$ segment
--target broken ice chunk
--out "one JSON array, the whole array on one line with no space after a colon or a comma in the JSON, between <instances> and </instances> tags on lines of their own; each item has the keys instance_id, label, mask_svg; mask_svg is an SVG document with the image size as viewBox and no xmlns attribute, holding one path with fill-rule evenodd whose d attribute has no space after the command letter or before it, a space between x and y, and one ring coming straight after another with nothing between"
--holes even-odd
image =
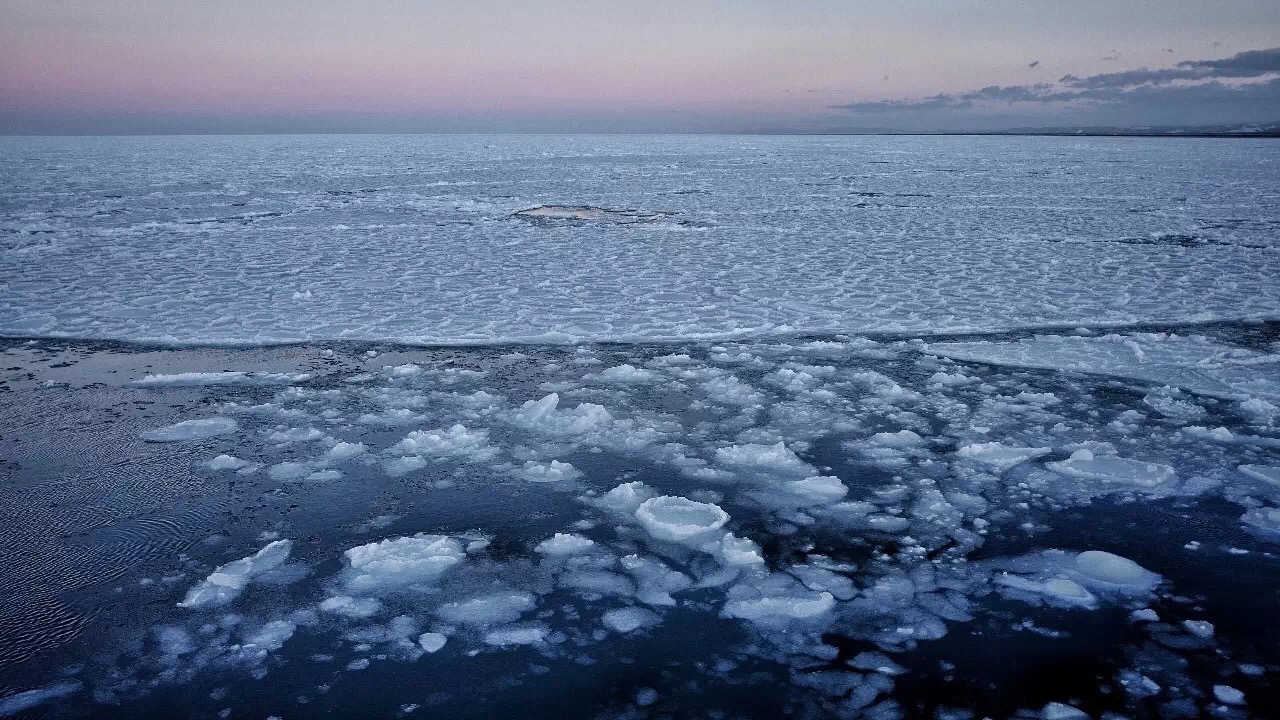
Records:
<instances>
[{"instance_id":1,"label":"broken ice chunk","mask_svg":"<svg viewBox=\"0 0 1280 720\"><path fill-rule=\"evenodd\" d=\"M347 587L356 592L373 592L433 581L464 558L464 551L458 540L442 535L419 534L414 536L390 539L351 548L344 553L349 563Z\"/></svg>"},{"instance_id":2,"label":"broken ice chunk","mask_svg":"<svg viewBox=\"0 0 1280 720\"><path fill-rule=\"evenodd\" d=\"M1047 447L1017 447L995 442L966 445L958 450L955 454L959 457L986 465L998 471L1003 472L1022 462L1049 454L1052 449Z\"/></svg>"},{"instance_id":3,"label":"broken ice chunk","mask_svg":"<svg viewBox=\"0 0 1280 720\"><path fill-rule=\"evenodd\" d=\"M278 567L286 561L292 549L292 542L286 539L272 542L253 555L220 566L203 581L190 589L183 601L178 603L178 607L193 608L213 607L226 604L236 599L255 576Z\"/></svg>"},{"instance_id":4,"label":"broken ice chunk","mask_svg":"<svg viewBox=\"0 0 1280 720\"><path fill-rule=\"evenodd\" d=\"M602 617L603 624L609 629L622 634L629 633L641 628L659 624L661 619L657 614L649 610L642 608L631 607L631 608L616 609L605 612Z\"/></svg>"},{"instance_id":5,"label":"broken ice chunk","mask_svg":"<svg viewBox=\"0 0 1280 720\"><path fill-rule=\"evenodd\" d=\"M458 602L446 603L436 610L436 614L446 621L463 625L486 626L511 623L517 620L536 606L534 596L524 592L511 592L488 595Z\"/></svg>"},{"instance_id":6,"label":"broken ice chunk","mask_svg":"<svg viewBox=\"0 0 1280 720\"><path fill-rule=\"evenodd\" d=\"M1046 463L1046 467L1061 475L1066 476L1141 487L1153 487L1175 477L1173 469L1166 465L1146 462L1113 456L1095 457L1094 453L1085 448L1074 452L1068 460Z\"/></svg>"},{"instance_id":7,"label":"broken ice chunk","mask_svg":"<svg viewBox=\"0 0 1280 720\"><path fill-rule=\"evenodd\" d=\"M650 535L659 540L680 543L689 543L707 539L727 523L729 515L717 505L699 502L676 496L657 496L644 501L636 510L635 516Z\"/></svg>"},{"instance_id":8,"label":"broken ice chunk","mask_svg":"<svg viewBox=\"0 0 1280 720\"><path fill-rule=\"evenodd\" d=\"M553 537L541 542L534 548L536 552L550 556L558 556L575 555L587 552L595 545L594 541L580 535L569 533L556 533Z\"/></svg>"},{"instance_id":9,"label":"broken ice chunk","mask_svg":"<svg viewBox=\"0 0 1280 720\"><path fill-rule=\"evenodd\" d=\"M1161 576L1147 570L1131 560L1105 551L1092 550L1080 553L1075 560L1075 568L1084 579L1109 585L1136 588L1152 588L1159 582Z\"/></svg>"},{"instance_id":10,"label":"broken ice chunk","mask_svg":"<svg viewBox=\"0 0 1280 720\"><path fill-rule=\"evenodd\" d=\"M183 421L172 425L142 433L142 438L150 442L177 442L210 438L234 432L238 429L238 423L233 418L219 417L208 418Z\"/></svg>"},{"instance_id":11,"label":"broken ice chunk","mask_svg":"<svg viewBox=\"0 0 1280 720\"><path fill-rule=\"evenodd\" d=\"M421 633L418 639L418 643L422 649L429 653L434 653L440 650L447 642L447 637L440 633L431 632Z\"/></svg>"}]
</instances>

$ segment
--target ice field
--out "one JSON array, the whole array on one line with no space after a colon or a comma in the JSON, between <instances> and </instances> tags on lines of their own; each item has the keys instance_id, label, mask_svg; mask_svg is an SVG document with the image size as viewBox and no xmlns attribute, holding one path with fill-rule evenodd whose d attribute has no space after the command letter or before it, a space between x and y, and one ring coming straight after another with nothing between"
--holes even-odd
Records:
<instances>
[{"instance_id":1,"label":"ice field","mask_svg":"<svg viewBox=\"0 0 1280 720\"><path fill-rule=\"evenodd\" d=\"M0 138L0 334L205 343L265 343L341 338L436 343L624 341L828 332L973 332L1035 327L1276 318L1280 304L1276 233L1280 223L1280 151L1270 141L1015 138L663 137L295 137L258 138ZM547 206L568 206L569 212L513 214Z\"/></svg>"},{"instance_id":2,"label":"ice field","mask_svg":"<svg viewBox=\"0 0 1280 720\"><path fill-rule=\"evenodd\" d=\"M0 139L0 548L0 717L894 718L1248 718L1273 716L1280 690L1280 148L1268 141L1008 138L673 138L467 137Z\"/></svg>"}]
</instances>

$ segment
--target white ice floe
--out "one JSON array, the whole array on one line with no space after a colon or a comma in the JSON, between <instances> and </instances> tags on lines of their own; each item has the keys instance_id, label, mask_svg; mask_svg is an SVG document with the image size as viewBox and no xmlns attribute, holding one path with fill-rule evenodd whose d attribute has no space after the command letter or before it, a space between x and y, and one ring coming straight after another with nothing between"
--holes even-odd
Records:
<instances>
[{"instance_id":1,"label":"white ice floe","mask_svg":"<svg viewBox=\"0 0 1280 720\"><path fill-rule=\"evenodd\" d=\"M756 582L735 584L727 593L727 600L722 610L723 616L746 620L768 627L786 626L794 621L807 621L826 615L836 606L835 598L830 592L809 590L789 576L775 574Z\"/></svg>"},{"instance_id":2,"label":"white ice floe","mask_svg":"<svg viewBox=\"0 0 1280 720\"><path fill-rule=\"evenodd\" d=\"M1034 603L1045 602L1057 606L1095 608L1101 598L1145 597L1161 582L1161 576L1142 567L1131 560L1105 551L1092 550L1074 554L1056 550L1047 550L996 564L1001 570L993 576L993 582L1005 593L1015 598Z\"/></svg>"},{"instance_id":3,"label":"white ice floe","mask_svg":"<svg viewBox=\"0 0 1280 720\"><path fill-rule=\"evenodd\" d=\"M573 480L581 477L582 473L571 464L552 460L545 463L533 461L528 461L516 472L520 477L530 482L545 483Z\"/></svg>"},{"instance_id":4,"label":"white ice floe","mask_svg":"<svg viewBox=\"0 0 1280 720\"><path fill-rule=\"evenodd\" d=\"M366 452L368 448L364 443L339 441L321 456L320 463L336 463L348 460Z\"/></svg>"},{"instance_id":5,"label":"white ice floe","mask_svg":"<svg viewBox=\"0 0 1280 720\"><path fill-rule=\"evenodd\" d=\"M292 541L286 539L272 542L254 554L218 567L207 578L190 589L178 606L188 608L202 608L219 606L229 603L237 598L254 577L279 567L288 559L292 549Z\"/></svg>"},{"instance_id":6,"label":"white ice floe","mask_svg":"<svg viewBox=\"0 0 1280 720\"><path fill-rule=\"evenodd\" d=\"M643 608L632 607L606 611L602 616L602 623L612 631L624 634L633 632L639 629L659 624L662 620L657 613Z\"/></svg>"},{"instance_id":7,"label":"white ice floe","mask_svg":"<svg viewBox=\"0 0 1280 720\"><path fill-rule=\"evenodd\" d=\"M1241 706L1245 705L1245 694L1241 691L1234 687L1223 684L1213 685L1213 692L1215 699L1224 704L1235 706Z\"/></svg>"},{"instance_id":8,"label":"white ice floe","mask_svg":"<svg viewBox=\"0 0 1280 720\"><path fill-rule=\"evenodd\" d=\"M551 631L547 627L539 625L530 626L517 626L495 629L484 634L483 639L486 644L498 646L531 645L541 643Z\"/></svg>"},{"instance_id":9,"label":"white ice floe","mask_svg":"<svg viewBox=\"0 0 1280 720\"><path fill-rule=\"evenodd\" d=\"M440 633L432 632L425 632L418 636L418 643L421 648L428 653L435 653L444 647L448 640L447 636Z\"/></svg>"},{"instance_id":10,"label":"white ice floe","mask_svg":"<svg viewBox=\"0 0 1280 720\"><path fill-rule=\"evenodd\" d=\"M511 422L521 427L550 434L565 435L574 435L600 430L606 427L613 421L613 417L606 408L598 404L582 403L571 409L558 409L560 400L558 393L552 393L539 400L527 401L510 415Z\"/></svg>"},{"instance_id":11,"label":"white ice floe","mask_svg":"<svg viewBox=\"0 0 1280 720\"><path fill-rule=\"evenodd\" d=\"M9 716L19 714L52 700L69 696L81 691L83 684L75 680L61 680L39 688L25 691L10 695L0 700L0 716Z\"/></svg>"},{"instance_id":12,"label":"white ice floe","mask_svg":"<svg viewBox=\"0 0 1280 720\"><path fill-rule=\"evenodd\" d=\"M1261 436L1244 433L1233 432L1225 427L1210 428L1202 426L1189 426L1180 431L1186 437L1222 443L1249 445L1270 448L1280 448L1280 438Z\"/></svg>"},{"instance_id":13,"label":"white ice floe","mask_svg":"<svg viewBox=\"0 0 1280 720\"><path fill-rule=\"evenodd\" d=\"M193 372L169 374L148 374L132 384L142 386L176 386L187 385L191 386L237 384L287 384L305 381L311 377L307 373L259 372L230 371L228 372Z\"/></svg>"},{"instance_id":14,"label":"white ice floe","mask_svg":"<svg viewBox=\"0 0 1280 720\"><path fill-rule=\"evenodd\" d=\"M235 432L239 428L236 419L223 417L208 418L183 421L178 423L154 430L143 432L142 439L152 442L177 442L210 438Z\"/></svg>"},{"instance_id":15,"label":"white ice floe","mask_svg":"<svg viewBox=\"0 0 1280 720\"><path fill-rule=\"evenodd\" d=\"M1185 389L1204 394L1243 399L1253 396L1269 399L1280 397L1280 366L1275 355L1228 346L1204 336L1155 333L1131 333L1089 337L1066 335L1042 335L1011 342L942 342L925 345L927 352L955 359L1055 370L1068 370L1126 377Z\"/></svg>"},{"instance_id":16,"label":"white ice floe","mask_svg":"<svg viewBox=\"0 0 1280 720\"><path fill-rule=\"evenodd\" d=\"M1046 447L1019 447L1007 445L997 442L989 442L966 445L957 450L956 456L988 466L999 472L1007 470L1020 463L1049 454L1053 449Z\"/></svg>"},{"instance_id":17,"label":"white ice floe","mask_svg":"<svg viewBox=\"0 0 1280 720\"><path fill-rule=\"evenodd\" d=\"M259 649L266 652L273 652L280 649L296 632L297 627L295 623L285 620L274 620L265 624L245 639L244 645L251 648Z\"/></svg>"},{"instance_id":18,"label":"white ice floe","mask_svg":"<svg viewBox=\"0 0 1280 720\"><path fill-rule=\"evenodd\" d=\"M781 441L773 445L755 444L739 444L716 450L716 459L719 463L746 471L807 476L813 474L813 468L802 460Z\"/></svg>"},{"instance_id":19,"label":"white ice floe","mask_svg":"<svg viewBox=\"0 0 1280 720\"><path fill-rule=\"evenodd\" d=\"M1146 569L1129 559L1104 551L1092 550L1079 553L1075 558L1074 567L1084 581L1096 586L1147 589L1154 587L1160 580L1160 576Z\"/></svg>"},{"instance_id":20,"label":"white ice floe","mask_svg":"<svg viewBox=\"0 0 1280 720\"><path fill-rule=\"evenodd\" d=\"M722 509L714 504L698 502L677 496L657 496L644 501L635 512L636 517L650 535L659 540L680 543L695 543L709 539L729 520L729 515Z\"/></svg>"},{"instance_id":21,"label":"white ice floe","mask_svg":"<svg viewBox=\"0 0 1280 720\"><path fill-rule=\"evenodd\" d=\"M462 601L446 603L437 608L436 613L442 619L452 623L484 627L515 622L523 615L536 607L535 596L526 592L509 592L493 594Z\"/></svg>"},{"instance_id":22,"label":"white ice floe","mask_svg":"<svg viewBox=\"0 0 1280 720\"><path fill-rule=\"evenodd\" d=\"M360 619L371 617L379 612L382 606L380 601L375 598L358 598L342 595L327 598L319 604L320 611L347 617Z\"/></svg>"},{"instance_id":23,"label":"white ice floe","mask_svg":"<svg viewBox=\"0 0 1280 720\"><path fill-rule=\"evenodd\" d=\"M211 470L219 471L230 470L241 470L254 464L250 462L227 454L220 454L207 462L205 465Z\"/></svg>"},{"instance_id":24,"label":"white ice floe","mask_svg":"<svg viewBox=\"0 0 1280 720\"><path fill-rule=\"evenodd\" d=\"M652 382L658 378L657 373L626 364L608 368L597 375L597 379L602 382L629 384L642 384Z\"/></svg>"},{"instance_id":25,"label":"white ice floe","mask_svg":"<svg viewBox=\"0 0 1280 720\"><path fill-rule=\"evenodd\" d=\"M1087 713L1073 706L1057 702L1050 702L1043 707L1039 714L1040 720L1089 720L1091 716Z\"/></svg>"},{"instance_id":26,"label":"white ice floe","mask_svg":"<svg viewBox=\"0 0 1280 720\"><path fill-rule=\"evenodd\" d=\"M595 542L588 538L572 533L556 533L553 537L541 542L534 548L536 552L549 556L563 556L576 555L588 552L595 546Z\"/></svg>"},{"instance_id":27,"label":"white ice floe","mask_svg":"<svg viewBox=\"0 0 1280 720\"><path fill-rule=\"evenodd\" d=\"M489 444L489 434L487 429L471 430L461 424L455 424L449 427L430 430L420 430L411 432L390 448L390 452L403 455L422 455L434 457L455 457L481 461L493 458L497 453L497 449Z\"/></svg>"},{"instance_id":28,"label":"white ice floe","mask_svg":"<svg viewBox=\"0 0 1280 720\"><path fill-rule=\"evenodd\" d=\"M598 505L622 514L633 514L646 501L655 496L655 491L639 480L620 484L594 502Z\"/></svg>"},{"instance_id":29,"label":"white ice floe","mask_svg":"<svg viewBox=\"0 0 1280 720\"><path fill-rule=\"evenodd\" d=\"M441 535L420 534L412 536L394 538L351 548L344 553L349 565L346 576L347 587L352 591L365 594L393 590L411 585L431 583L465 558L465 550L456 539Z\"/></svg>"},{"instance_id":30,"label":"white ice floe","mask_svg":"<svg viewBox=\"0 0 1280 720\"><path fill-rule=\"evenodd\" d=\"M633 554L621 558L620 562L625 571L631 576L636 586L635 595L637 600L646 604L656 606L674 606L676 602L672 595L693 587L693 581L681 572L674 570L655 558Z\"/></svg>"},{"instance_id":31,"label":"white ice floe","mask_svg":"<svg viewBox=\"0 0 1280 720\"><path fill-rule=\"evenodd\" d=\"M1252 508L1241 516L1241 520L1246 526L1261 537L1275 537L1280 538L1280 507L1264 507Z\"/></svg>"},{"instance_id":32,"label":"white ice floe","mask_svg":"<svg viewBox=\"0 0 1280 720\"><path fill-rule=\"evenodd\" d=\"M1170 466L1157 463L1146 462L1115 456L1095 456L1094 452L1087 449L1075 450L1068 460L1046 463L1046 467L1061 475L1083 479L1093 480L1114 484L1150 488L1175 478L1175 472Z\"/></svg>"}]
</instances>

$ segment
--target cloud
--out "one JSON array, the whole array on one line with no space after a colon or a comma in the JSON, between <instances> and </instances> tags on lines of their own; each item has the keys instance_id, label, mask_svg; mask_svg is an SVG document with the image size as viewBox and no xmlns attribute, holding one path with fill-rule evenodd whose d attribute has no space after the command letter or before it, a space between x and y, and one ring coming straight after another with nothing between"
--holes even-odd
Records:
<instances>
[{"instance_id":1,"label":"cloud","mask_svg":"<svg viewBox=\"0 0 1280 720\"><path fill-rule=\"evenodd\" d=\"M1090 89L1114 87L1131 87L1139 85L1168 83L1180 80L1230 79L1255 78L1280 72L1280 48L1242 52L1229 58L1214 60L1184 61L1171 68L1151 70L1145 68L1121 72L1101 74L1083 78L1068 74L1059 81L1071 87Z\"/></svg>"},{"instance_id":2,"label":"cloud","mask_svg":"<svg viewBox=\"0 0 1280 720\"><path fill-rule=\"evenodd\" d=\"M926 97L854 102L832 107L861 115L883 117L889 115L949 114L954 117L969 111L1018 110L1043 114L1055 110L1061 115L1091 114L1096 118L1112 117L1136 122L1178 124L1189 121L1192 114L1198 122L1255 121L1280 115L1280 48L1241 52L1229 58L1183 61L1171 68L1153 69L1144 68L1082 77L1068 74L1057 82L1006 86L994 85L966 92L938 94Z\"/></svg>"}]
</instances>

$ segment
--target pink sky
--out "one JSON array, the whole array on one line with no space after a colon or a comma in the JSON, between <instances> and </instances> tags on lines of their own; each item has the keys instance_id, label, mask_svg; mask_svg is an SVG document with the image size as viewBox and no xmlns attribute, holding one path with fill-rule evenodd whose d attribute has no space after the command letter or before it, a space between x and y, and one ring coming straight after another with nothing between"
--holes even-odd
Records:
<instances>
[{"instance_id":1,"label":"pink sky","mask_svg":"<svg viewBox=\"0 0 1280 720\"><path fill-rule=\"evenodd\" d=\"M630 2L456 3L421 0L205 3L188 0L0 0L0 108L9 113L83 117L104 114L311 117L356 113L366 116L587 119L605 116L643 119L680 114L729 122L837 119L844 113L828 106L860 100L916 96L988 85L1052 81L1067 73L1082 74L1220 55L1270 44L1280 35L1280 4L1234 1L1161 3L1157 14L1149 2L1108 3L920 1L894 3L817 0L801 3L751 1Z\"/></svg>"}]
</instances>

